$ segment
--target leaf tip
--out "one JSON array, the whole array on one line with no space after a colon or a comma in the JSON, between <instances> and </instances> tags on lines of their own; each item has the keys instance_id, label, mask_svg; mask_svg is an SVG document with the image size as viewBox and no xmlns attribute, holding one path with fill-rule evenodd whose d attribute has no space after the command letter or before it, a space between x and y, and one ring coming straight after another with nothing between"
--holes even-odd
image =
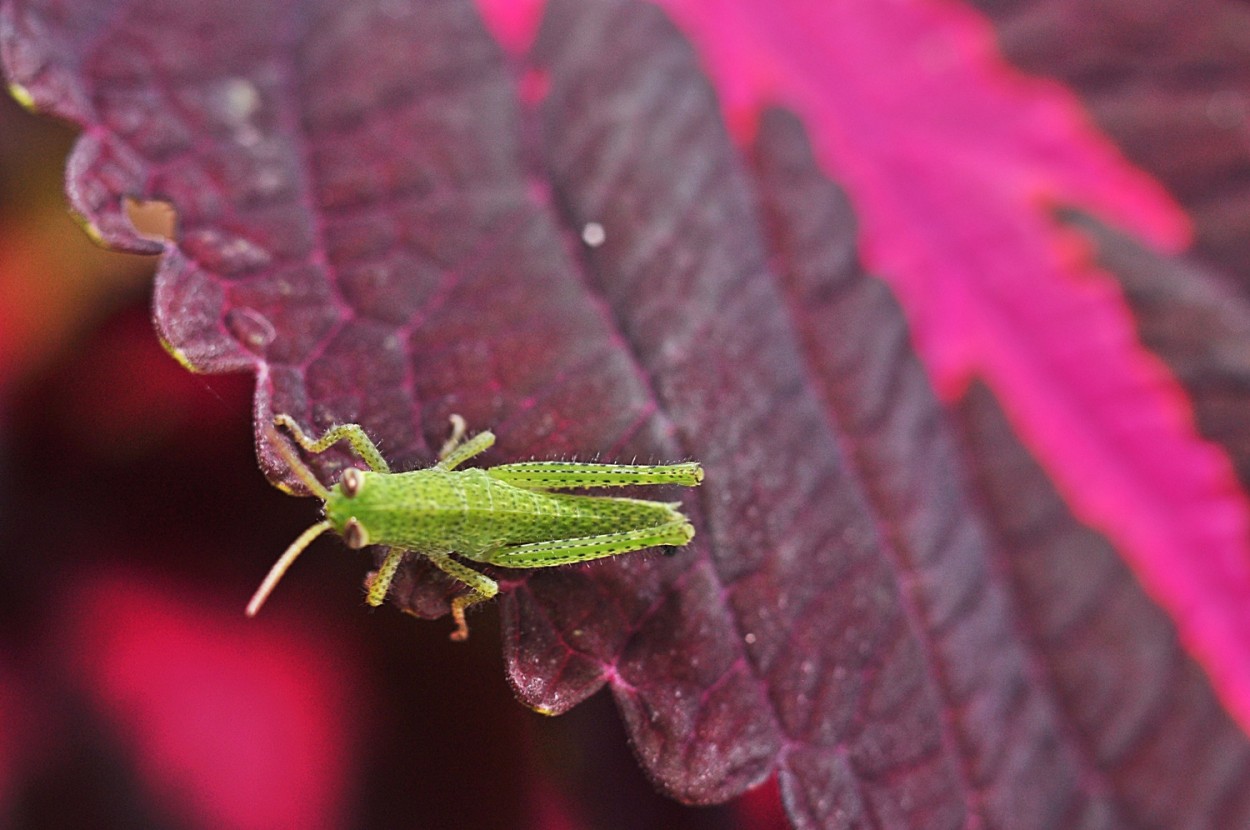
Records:
<instances>
[{"instance_id":1,"label":"leaf tip","mask_svg":"<svg viewBox=\"0 0 1250 830\"><path fill-rule=\"evenodd\" d=\"M182 350L175 346L167 339L163 335L158 338L162 346L166 352L186 370L195 374L200 374L201 371Z\"/></svg>"},{"instance_id":2,"label":"leaf tip","mask_svg":"<svg viewBox=\"0 0 1250 830\"><path fill-rule=\"evenodd\" d=\"M92 242L99 247L108 250L114 250L114 246L111 245L97 225L81 212L75 210L71 210L70 215Z\"/></svg>"},{"instance_id":3,"label":"leaf tip","mask_svg":"<svg viewBox=\"0 0 1250 830\"><path fill-rule=\"evenodd\" d=\"M10 82L8 85L8 91L11 97L21 106L25 109L33 113L38 113L38 107L34 95L24 86L16 82Z\"/></svg>"}]
</instances>

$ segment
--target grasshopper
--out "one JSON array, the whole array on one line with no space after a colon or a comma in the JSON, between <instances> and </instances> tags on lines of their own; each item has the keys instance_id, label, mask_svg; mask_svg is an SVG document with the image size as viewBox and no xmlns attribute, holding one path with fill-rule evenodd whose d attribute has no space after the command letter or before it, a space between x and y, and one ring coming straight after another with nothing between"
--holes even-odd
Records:
<instances>
[{"instance_id":1,"label":"grasshopper","mask_svg":"<svg viewBox=\"0 0 1250 830\"><path fill-rule=\"evenodd\" d=\"M704 469L696 462L657 466L538 461L459 470L460 465L492 447L496 436L486 430L465 441L465 421L453 414L452 434L431 468L394 473L378 448L358 423L333 426L317 440L307 435L290 415L279 414L273 424L285 428L305 451L318 454L344 439L369 469L347 468L335 485L326 488L283 440L274 441L280 454L305 485L323 502L324 520L305 530L277 560L248 605L247 615L255 615L291 564L314 539L332 529L354 550L375 544L387 547L383 561L368 587L366 602L375 607L383 603L398 568L409 553L423 555L442 571L471 590L452 599L451 610L456 627L450 639L467 640L466 608L494 597L500 591L497 581L463 563L460 559L505 568L544 568L608 557L657 546L683 546L695 536L695 529L676 503L554 492L571 489L668 484L699 486Z\"/></svg>"}]
</instances>

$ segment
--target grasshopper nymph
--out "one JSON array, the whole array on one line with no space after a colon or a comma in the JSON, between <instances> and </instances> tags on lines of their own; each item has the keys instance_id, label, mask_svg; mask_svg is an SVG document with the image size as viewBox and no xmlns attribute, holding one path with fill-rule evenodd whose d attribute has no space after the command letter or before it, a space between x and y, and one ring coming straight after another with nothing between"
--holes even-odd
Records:
<instances>
[{"instance_id":1,"label":"grasshopper nymph","mask_svg":"<svg viewBox=\"0 0 1250 830\"><path fill-rule=\"evenodd\" d=\"M354 550L375 544L389 548L367 592L367 603L373 607L382 604L397 570L407 553L423 554L445 573L472 589L450 603L456 627L450 638L460 642L468 637L465 608L496 596L498 582L452 557L507 568L543 568L612 556L657 546L685 546L696 532L677 504L625 498L551 492L570 489L667 484L697 486L703 480L703 468L696 462L659 466L599 464L575 462L529 462L462 470L457 467L491 447L496 437L488 430L464 441L465 420L452 415L453 432L433 467L395 474L359 424L334 426L319 439L310 438L288 414L280 414L273 422L289 431L301 448L317 454L345 439L371 470L346 469L336 484L326 489L289 447L277 440L279 451L295 473L323 503L325 519L302 533L276 562L247 607L248 616L256 613L295 558L320 534L333 529Z\"/></svg>"}]
</instances>

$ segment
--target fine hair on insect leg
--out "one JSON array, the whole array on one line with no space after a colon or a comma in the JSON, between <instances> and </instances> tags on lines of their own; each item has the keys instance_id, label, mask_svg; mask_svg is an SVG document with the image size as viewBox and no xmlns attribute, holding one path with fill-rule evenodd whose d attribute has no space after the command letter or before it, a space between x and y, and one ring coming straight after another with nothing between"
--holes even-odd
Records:
<instances>
[{"instance_id":1,"label":"fine hair on insect leg","mask_svg":"<svg viewBox=\"0 0 1250 830\"><path fill-rule=\"evenodd\" d=\"M299 457L290 446L288 442L278 432L274 425L266 425L265 433L268 438L273 449L297 477L315 496L324 501L329 495L327 488L318 480L313 472ZM291 419L284 415L275 419L275 423L284 423Z\"/></svg>"}]
</instances>

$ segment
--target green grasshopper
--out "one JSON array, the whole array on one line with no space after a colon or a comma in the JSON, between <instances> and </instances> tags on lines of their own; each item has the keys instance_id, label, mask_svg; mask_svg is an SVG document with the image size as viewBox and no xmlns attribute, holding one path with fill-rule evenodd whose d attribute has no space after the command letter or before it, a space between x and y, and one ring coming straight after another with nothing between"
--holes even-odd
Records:
<instances>
[{"instance_id":1,"label":"green grasshopper","mask_svg":"<svg viewBox=\"0 0 1250 830\"><path fill-rule=\"evenodd\" d=\"M529 462L462 470L457 467L492 447L496 437L488 430L464 441L465 421L453 414L453 431L433 467L396 474L359 424L333 426L318 440L307 435L290 415L280 414L273 424L286 428L305 451L318 454L345 439L369 469L346 468L337 483L327 489L282 440L274 441L280 454L306 486L323 501L324 519L301 534L276 562L247 606L248 616L255 615L293 561L318 535L333 529L353 550L376 544L389 548L368 588L367 603L376 607L384 601L396 572L408 553L422 554L446 574L471 589L450 602L456 628L450 639L463 642L469 635L464 613L469 606L493 598L499 591L498 582L452 557L505 568L544 568L602 558L657 546L683 546L696 534L693 526L675 503L551 492L572 489L663 484L698 486L704 477L701 465L693 462L659 466L558 462Z\"/></svg>"}]
</instances>

